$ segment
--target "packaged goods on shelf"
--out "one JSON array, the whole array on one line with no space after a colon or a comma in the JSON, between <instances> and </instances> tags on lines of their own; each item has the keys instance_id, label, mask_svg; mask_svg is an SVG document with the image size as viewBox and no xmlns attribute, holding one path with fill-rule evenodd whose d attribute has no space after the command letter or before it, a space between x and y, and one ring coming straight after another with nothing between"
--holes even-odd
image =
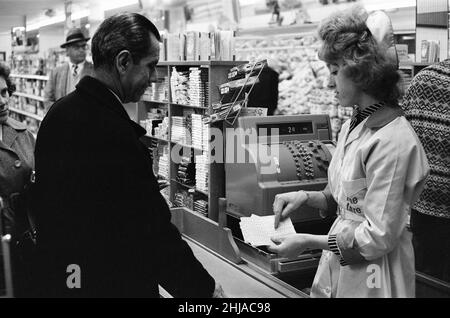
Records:
<instances>
[{"instance_id":1,"label":"packaged goods on shelf","mask_svg":"<svg viewBox=\"0 0 450 318\"><path fill-rule=\"evenodd\" d=\"M209 123L213 123L219 121L225 120L228 118L232 118L238 114L244 107L244 101L241 101L237 102L232 102L224 104L218 103L213 104L212 109L212 113L209 117L206 122Z\"/></svg>"},{"instance_id":2,"label":"packaged goods on shelf","mask_svg":"<svg viewBox=\"0 0 450 318\"><path fill-rule=\"evenodd\" d=\"M165 112L158 109L151 109L147 114L147 119L142 120L139 122L142 127L146 129L146 136L152 136L157 137L163 139L167 139L168 117L165 116Z\"/></svg>"},{"instance_id":3,"label":"packaged goods on shelf","mask_svg":"<svg viewBox=\"0 0 450 318\"><path fill-rule=\"evenodd\" d=\"M208 149L209 136L208 135L208 128L209 126L205 122L207 118L206 116L198 114L193 114L191 115L192 123L192 144L195 148L200 149L207 151Z\"/></svg>"},{"instance_id":4,"label":"packaged goods on shelf","mask_svg":"<svg viewBox=\"0 0 450 318\"><path fill-rule=\"evenodd\" d=\"M180 72L173 66L170 81L171 85L172 97L172 102L176 104L185 105L189 105L189 95L188 91L189 87L188 86L189 76L188 72Z\"/></svg>"},{"instance_id":5,"label":"packaged goods on shelf","mask_svg":"<svg viewBox=\"0 0 450 318\"><path fill-rule=\"evenodd\" d=\"M263 68L267 66L267 60L243 64L234 67L229 70L227 77L229 81L219 85L219 90L221 99L219 102L212 104L210 116L208 122L214 122L222 120L228 120L239 115L242 109L246 108L248 96L253 89L254 85L260 84L259 76Z\"/></svg>"},{"instance_id":6,"label":"packaged goods on shelf","mask_svg":"<svg viewBox=\"0 0 450 318\"><path fill-rule=\"evenodd\" d=\"M211 44L209 34L205 32L190 31L186 33L186 60L188 61L209 60L209 52Z\"/></svg>"},{"instance_id":7,"label":"packaged goods on shelf","mask_svg":"<svg viewBox=\"0 0 450 318\"><path fill-rule=\"evenodd\" d=\"M46 66L46 62L44 58L41 57L36 54L15 54L11 56L11 73L16 74L42 75L46 75L48 70Z\"/></svg>"},{"instance_id":8,"label":"packaged goods on shelf","mask_svg":"<svg viewBox=\"0 0 450 318\"><path fill-rule=\"evenodd\" d=\"M196 107L207 107L209 95L208 70L205 68L191 67L188 72L179 71L173 66L170 80L172 92L172 103L183 105L188 105Z\"/></svg>"},{"instance_id":9,"label":"packaged goods on shelf","mask_svg":"<svg viewBox=\"0 0 450 318\"><path fill-rule=\"evenodd\" d=\"M209 89L208 76L208 70L204 68L194 67L189 68L189 79L188 83L189 93L189 105L194 106L202 107L206 107L208 103L208 93Z\"/></svg>"},{"instance_id":10,"label":"packaged goods on shelf","mask_svg":"<svg viewBox=\"0 0 450 318\"><path fill-rule=\"evenodd\" d=\"M29 78L21 77L22 75L11 74L11 77L13 82L16 86L16 91L30 95L41 97L44 97L44 91L46 84L47 80L40 79L34 78Z\"/></svg>"},{"instance_id":11,"label":"packaged goods on shelf","mask_svg":"<svg viewBox=\"0 0 450 318\"><path fill-rule=\"evenodd\" d=\"M440 43L439 41L431 40L422 40L421 45L421 62L426 63L434 63L439 61L440 51Z\"/></svg>"},{"instance_id":12,"label":"packaged goods on shelf","mask_svg":"<svg viewBox=\"0 0 450 318\"><path fill-rule=\"evenodd\" d=\"M239 65L234 67L230 69L227 76L229 81L232 81L242 79L246 77L256 76L261 70L263 68L267 66L267 60L260 60L262 61L257 61L254 63L248 63Z\"/></svg>"},{"instance_id":13,"label":"packaged goods on shelf","mask_svg":"<svg viewBox=\"0 0 450 318\"><path fill-rule=\"evenodd\" d=\"M195 186L195 164L196 163L192 162L191 157L183 156L181 159L180 163L178 164L177 173L176 177L177 181L184 185L191 186Z\"/></svg>"},{"instance_id":14,"label":"packaged goods on shelf","mask_svg":"<svg viewBox=\"0 0 450 318\"><path fill-rule=\"evenodd\" d=\"M168 146L163 146L165 147L161 147L161 151L157 154L159 155L158 168L157 174L164 178L168 180L169 179L169 175L170 155L170 151Z\"/></svg>"},{"instance_id":15,"label":"packaged goods on shelf","mask_svg":"<svg viewBox=\"0 0 450 318\"><path fill-rule=\"evenodd\" d=\"M201 191L208 192L208 184L209 180L208 169L209 161L207 152L204 152L200 155L195 156L195 165L196 175L195 173L196 181L196 188Z\"/></svg>"},{"instance_id":16,"label":"packaged goods on shelf","mask_svg":"<svg viewBox=\"0 0 450 318\"><path fill-rule=\"evenodd\" d=\"M161 139L168 140L169 123L169 119L168 117L164 117L162 123L160 123L159 122L158 127L155 127L154 132L154 136Z\"/></svg>"},{"instance_id":17,"label":"packaged goods on shelf","mask_svg":"<svg viewBox=\"0 0 450 318\"><path fill-rule=\"evenodd\" d=\"M188 127L189 127L188 122L188 118L180 116L172 116L172 120L171 137L172 141L175 142L187 145L190 145L191 143L190 133Z\"/></svg>"},{"instance_id":18,"label":"packaged goods on shelf","mask_svg":"<svg viewBox=\"0 0 450 318\"><path fill-rule=\"evenodd\" d=\"M190 61L227 60L234 60L235 52L235 35L233 31L219 31L207 33L205 32L190 31L186 33L168 33L163 36L162 46L163 46L162 52L160 55L161 60L174 61Z\"/></svg>"},{"instance_id":19,"label":"packaged goods on shelf","mask_svg":"<svg viewBox=\"0 0 450 318\"><path fill-rule=\"evenodd\" d=\"M195 190L191 189L187 190L179 189L175 194L174 198L174 202L175 206L180 207L185 207L189 209L194 210L194 198Z\"/></svg>"},{"instance_id":20,"label":"packaged goods on shelf","mask_svg":"<svg viewBox=\"0 0 450 318\"><path fill-rule=\"evenodd\" d=\"M169 89L168 91L169 85L169 78L170 77L166 76L160 81L150 83L152 84L145 91L143 97L142 95L142 100L147 101L167 102L168 101Z\"/></svg>"},{"instance_id":21,"label":"packaged goods on shelf","mask_svg":"<svg viewBox=\"0 0 450 318\"><path fill-rule=\"evenodd\" d=\"M208 216L208 205L207 201L200 199L194 201L194 212L199 213L206 217Z\"/></svg>"}]
</instances>

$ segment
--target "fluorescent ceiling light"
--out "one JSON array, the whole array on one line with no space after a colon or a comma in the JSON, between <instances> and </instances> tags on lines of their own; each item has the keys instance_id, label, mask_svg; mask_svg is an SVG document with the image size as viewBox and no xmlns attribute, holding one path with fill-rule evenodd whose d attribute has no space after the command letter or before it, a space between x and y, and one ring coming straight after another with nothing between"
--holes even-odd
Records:
<instances>
[{"instance_id":1,"label":"fluorescent ceiling light","mask_svg":"<svg viewBox=\"0 0 450 318\"><path fill-rule=\"evenodd\" d=\"M36 30L43 27L55 24L65 22L65 15L61 14L51 18L47 18L41 21L27 24L26 30L29 31ZM101 3L100 10L106 11L115 9L136 4L140 2L137 0L108 0ZM77 11L72 14L72 20L76 20L84 18L90 16L90 9L85 10Z\"/></svg>"},{"instance_id":2,"label":"fluorescent ceiling light","mask_svg":"<svg viewBox=\"0 0 450 318\"><path fill-rule=\"evenodd\" d=\"M262 1L258 0L239 0L239 2L241 6L245 6L254 5Z\"/></svg>"},{"instance_id":3,"label":"fluorescent ceiling light","mask_svg":"<svg viewBox=\"0 0 450 318\"><path fill-rule=\"evenodd\" d=\"M115 9L132 5L137 4L140 2L137 0L109 0L107 1L103 1L102 6L102 7L105 11L107 10L111 10Z\"/></svg>"},{"instance_id":4,"label":"fluorescent ceiling light","mask_svg":"<svg viewBox=\"0 0 450 318\"><path fill-rule=\"evenodd\" d=\"M41 28L47 26L63 22L65 21L65 16L63 15L60 15L49 18L39 22L28 24L27 23L26 30L29 31L36 30Z\"/></svg>"},{"instance_id":5,"label":"fluorescent ceiling light","mask_svg":"<svg viewBox=\"0 0 450 318\"><path fill-rule=\"evenodd\" d=\"M364 6L368 11L383 10L396 9L400 8L415 7L416 5L416 1L414 0L385 0L369 1L365 0L367 1L363 1Z\"/></svg>"}]
</instances>

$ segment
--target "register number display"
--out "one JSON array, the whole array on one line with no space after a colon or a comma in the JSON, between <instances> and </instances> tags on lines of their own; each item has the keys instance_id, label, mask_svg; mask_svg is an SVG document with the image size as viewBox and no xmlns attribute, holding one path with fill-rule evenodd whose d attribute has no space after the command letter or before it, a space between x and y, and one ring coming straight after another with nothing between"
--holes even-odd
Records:
<instances>
[{"instance_id":1,"label":"register number display","mask_svg":"<svg viewBox=\"0 0 450 318\"><path fill-rule=\"evenodd\" d=\"M313 134L313 122L296 122L294 123L283 123L267 124L263 124L257 125L258 131L258 135L263 135L269 136L278 129L278 135L282 136L285 135L296 135L309 134Z\"/></svg>"}]
</instances>

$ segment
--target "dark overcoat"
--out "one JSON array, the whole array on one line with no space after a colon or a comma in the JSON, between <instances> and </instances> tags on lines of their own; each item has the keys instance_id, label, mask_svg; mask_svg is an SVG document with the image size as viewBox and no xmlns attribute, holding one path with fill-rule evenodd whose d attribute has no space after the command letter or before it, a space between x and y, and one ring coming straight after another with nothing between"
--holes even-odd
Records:
<instances>
[{"instance_id":1,"label":"dark overcoat","mask_svg":"<svg viewBox=\"0 0 450 318\"><path fill-rule=\"evenodd\" d=\"M0 140L0 196L2 200L1 218L2 228L2 235L8 233L12 235L12 239L10 244L12 271L12 275L14 290L14 296L20 297L25 295L25 291L30 283L30 270L33 264L28 264L30 260L23 252L23 239L26 232L30 229L27 211L27 207L29 199L28 195L31 184L32 174L34 167L34 152L35 140L33 136L27 129L26 125L8 117L6 122L0 125L2 132L2 140ZM18 241L22 241L19 246Z\"/></svg>"},{"instance_id":2,"label":"dark overcoat","mask_svg":"<svg viewBox=\"0 0 450 318\"><path fill-rule=\"evenodd\" d=\"M27 129L26 125L8 117L6 122L0 126L2 130L2 140L0 140L0 196L4 202L5 208L2 213L3 217L2 221L4 228L2 233L19 234L26 229L22 227L26 223L26 212L20 208L24 205L19 203L21 195L29 184L34 166L34 151L35 141L33 136Z\"/></svg>"},{"instance_id":3,"label":"dark overcoat","mask_svg":"<svg viewBox=\"0 0 450 318\"><path fill-rule=\"evenodd\" d=\"M176 297L210 297L214 291L215 281L197 260L177 229L170 221L170 210L161 194L153 173L150 153L140 140L145 133L144 129L130 119L122 105L110 90L98 80L88 76L81 80L74 92L56 102L50 109L40 127L35 150L36 170L35 211L38 230L38 246L40 258L40 272L39 295L46 296L79 297L158 297L158 283Z\"/></svg>"}]
</instances>

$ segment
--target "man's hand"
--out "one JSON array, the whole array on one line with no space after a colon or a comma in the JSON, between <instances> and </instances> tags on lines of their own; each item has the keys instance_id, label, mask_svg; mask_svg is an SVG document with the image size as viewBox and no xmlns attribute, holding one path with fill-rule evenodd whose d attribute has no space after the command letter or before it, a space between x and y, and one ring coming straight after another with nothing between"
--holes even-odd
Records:
<instances>
[{"instance_id":1,"label":"man's hand","mask_svg":"<svg viewBox=\"0 0 450 318\"><path fill-rule=\"evenodd\" d=\"M277 254L281 257L286 258L294 258L298 256L306 250L310 248L310 242L309 238L311 237L307 234L292 234L287 236L275 237L270 238L276 245L269 246L268 249L272 252Z\"/></svg>"},{"instance_id":2,"label":"man's hand","mask_svg":"<svg viewBox=\"0 0 450 318\"><path fill-rule=\"evenodd\" d=\"M299 191L297 192L291 192L279 194L276 195L273 205L273 211L275 215L275 222L274 227L278 229L279 222L289 216L289 214L296 210L308 200L308 195L303 191Z\"/></svg>"}]
</instances>

